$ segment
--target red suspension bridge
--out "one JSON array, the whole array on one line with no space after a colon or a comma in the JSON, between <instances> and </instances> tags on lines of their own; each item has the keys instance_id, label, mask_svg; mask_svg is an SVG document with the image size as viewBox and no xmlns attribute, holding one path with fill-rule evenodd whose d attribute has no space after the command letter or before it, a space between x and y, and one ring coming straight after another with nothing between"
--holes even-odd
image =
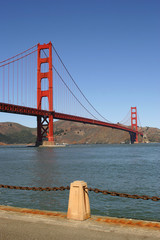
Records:
<instances>
[{"instance_id":1,"label":"red suspension bridge","mask_svg":"<svg viewBox=\"0 0 160 240\"><path fill-rule=\"evenodd\" d=\"M138 122L137 107L132 107L128 117L129 123L125 120L117 124L112 123L102 116L88 100L77 85L51 42L50 43L41 45L39 44L32 47L23 52L1 62L0 63L0 111L3 112L20 114L33 116L37 116L37 145L41 144L47 139L50 143L54 144L53 127L53 119L59 119L97 125L125 131L130 134L131 143L138 142L138 135L144 136L142 132L138 131Z\"/></svg>"}]
</instances>

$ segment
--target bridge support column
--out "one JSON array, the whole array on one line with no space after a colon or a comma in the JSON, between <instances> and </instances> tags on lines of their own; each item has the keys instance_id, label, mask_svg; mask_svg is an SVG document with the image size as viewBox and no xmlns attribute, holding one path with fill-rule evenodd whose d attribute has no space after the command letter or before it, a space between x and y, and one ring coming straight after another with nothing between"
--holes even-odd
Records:
<instances>
[{"instance_id":1,"label":"bridge support column","mask_svg":"<svg viewBox=\"0 0 160 240\"><path fill-rule=\"evenodd\" d=\"M134 144L136 141L136 134L132 132L130 132L130 140L131 144Z\"/></svg>"},{"instance_id":2,"label":"bridge support column","mask_svg":"<svg viewBox=\"0 0 160 240\"><path fill-rule=\"evenodd\" d=\"M137 131L138 131L137 120L137 108L135 107L131 107L131 129ZM135 133L130 133L131 143L138 143L138 133L133 134Z\"/></svg>"},{"instance_id":3,"label":"bridge support column","mask_svg":"<svg viewBox=\"0 0 160 240\"><path fill-rule=\"evenodd\" d=\"M53 83L52 64L52 44L50 41L48 44L44 44L42 45L38 44L38 48L37 67L37 109L42 109L42 98L46 97L48 100L49 111L53 111ZM40 145L44 142L42 141L48 139L48 142L52 142L54 141L53 134L53 115L49 115L51 116L42 116L44 117L38 116L37 119L37 145ZM48 89L46 90L42 90L41 84L42 80L43 79L48 80ZM49 51L49 56L46 55L46 56L42 58L42 52L46 49L50 50ZM41 71L43 63L44 64L48 65L47 66L48 71L47 72L43 72Z\"/></svg>"},{"instance_id":4,"label":"bridge support column","mask_svg":"<svg viewBox=\"0 0 160 240\"><path fill-rule=\"evenodd\" d=\"M37 116L37 138L36 145L38 146L42 144L42 140L41 127L41 116Z\"/></svg>"},{"instance_id":5,"label":"bridge support column","mask_svg":"<svg viewBox=\"0 0 160 240\"><path fill-rule=\"evenodd\" d=\"M38 146L43 144L43 141L48 139L48 142L50 142L50 145L54 144L53 131L53 116L43 116L45 117L38 116L37 119L37 140L36 145Z\"/></svg>"}]
</instances>

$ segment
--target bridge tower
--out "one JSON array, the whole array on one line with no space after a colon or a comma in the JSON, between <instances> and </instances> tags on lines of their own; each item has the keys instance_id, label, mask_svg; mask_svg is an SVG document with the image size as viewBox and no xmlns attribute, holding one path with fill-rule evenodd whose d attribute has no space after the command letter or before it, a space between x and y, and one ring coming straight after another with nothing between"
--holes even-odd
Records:
<instances>
[{"instance_id":1,"label":"bridge tower","mask_svg":"<svg viewBox=\"0 0 160 240\"><path fill-rule=\"evenodd\" d=\"M131 129L134 130L138 131L137 120L137 108L135 107L131 107ZM131 143L138 143L138 133L137 133L133 135L132 133L131 139Z\"/></svg>"},{"instance_id":2,"label":"bridge tower","mask_svg":"<svg viewBox=\"0 0 160 240\"><path fill-rule=\"evenodd\" d=\"M42 98L47 97L48 101L49 111L53 111L53 84L52 65L52 44L50 41L48 44L44 44L42 45L38 44L37 63L37 109L42 109ZM41 145L44 139L45 141L47 138L49 143L50 141L50 144L54 144L53 131L53 115L48 116L50 117L44 116L37 116L37 145ZM48 86L49 86L47 90L42 90L42 79L45 79L45 81L48 81ZM40 57L42 56L41 50L42 52L45 48L49 50L49 56L44 58ZM47 64L48 66L48 71L46 72L42 72L42 64Z\"/></svg>"}]
</instances>

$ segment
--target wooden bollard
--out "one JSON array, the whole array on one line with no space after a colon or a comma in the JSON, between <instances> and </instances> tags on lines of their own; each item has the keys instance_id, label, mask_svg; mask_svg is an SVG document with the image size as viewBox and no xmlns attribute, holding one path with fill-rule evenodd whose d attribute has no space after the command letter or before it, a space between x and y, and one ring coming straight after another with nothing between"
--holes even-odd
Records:
<instances>
[{"instance_id":1,"label":"wooden bollard","mask_svg":"<svg viewBox=\"0 0 160 240\"><path fill-rule=\"evenodd\" d=\"M90 206L89 202L88 189L83 189L87 187L87 183L83 181L74 181L74 182L70 184L70 190L68 208L67 217L68 219L79 220L84 220L90 218Z\"/></svg>"}]
</instances>

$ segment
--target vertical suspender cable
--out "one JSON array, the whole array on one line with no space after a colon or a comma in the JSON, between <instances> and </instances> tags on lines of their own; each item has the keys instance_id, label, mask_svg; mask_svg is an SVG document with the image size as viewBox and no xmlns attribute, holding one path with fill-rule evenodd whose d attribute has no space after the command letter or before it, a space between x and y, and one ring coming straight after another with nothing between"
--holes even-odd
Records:
<instances>
[{"instance_id":1,"label":"vertical suspender cable","mask_svg":"<svg viewBox=\"0 0 160 240\"><path fill-rule=\"evenodd\" d=\"M29 97L28 95L29 99L28 98L29 104L28 102L29 106L30 108L31 106L31 96L32 92L31 83L31 56L33 55L30 55L29 58L29 92L28 90Z\"/></svg>"},{"instance_id":2,"label":"vertical suspender cable","mask_svg":"<svg viewBox=\"0 0 160 240\"><path fill-rule=\"evenodd\" d=\"M27 67L27 59L26 57L25 66L25 76L26 74L25 82L26 86L25 95L25 102L26 100L25 104L27 107L27 102L28 96L27 98L28 86L28 80L27 82L28 78Z\"/></svg>"},{"instance_id":3,"label":"vertical suspender cable","mask_svg":"<svg viewBox=\"0 0 160 240\"><path fill-rule=\"evenodd\" d=\"M5 65L3 68L3 102L5 102Z\"/></svg>"},{"instance_id":4,"label":"vertical suspender cable","mask_svg":"<svg viewBox=\"0 0 160 240\"><path fill-rule=\"evenodd\" d=\"M13 90L12 96L13 94L12 98L13 96L13 105L14 103L14 61L13 64L13 83L12 92Z\"/></svg>"},{"instance_id":5,"label":"vertical suspender cable","mask_svg":"<svg viewBox=\"0 0 160 240\"><path fill-rule=\"evenodd\" d=\"M9 63L8 65L8 104L9 102Z\"/></svg>"},{"instance_id":6,"label":"vertical suspender cable","mask_svg":"<svg viewBox=\"0 0 160 240\"><path fill-rule=\"evenodd\" d=\"M30 88L32 91L32 93L30 97L31 99L31 107L33 107L33 53L31 56L31 84Z\"/></svg>"},{"instance_id":7,"label":"vertical suspender cable","mask_svg":"<svg viewBox=\"0 0 160 240\"><path fill-rule=\"evenodd\" d=\"M36 97L36 76L35 78L36 73L35 68L36 70L36 53L34 56L34 90L33 95L34 93L34 100L33 98L34 103L34 107L36 107L36 99L35 101Z\"/></svg>"},{"instance_id":8,"label":"vertical suspender cable","mask_svg":"<svg viewBox=\"0 0 160 240\"><path fill-rule=\"evenodd\" d=\"M22 57L21 66L21 103L23 106L23 59Z\"/></svg>"},{"instance_id":9,"label":"vertical suspender cable","mask_svg":"<svg viewBox=\"0 0 160 240\"><path fill-rule=\"evenodd\" d=\"M17 106L18 104L18 92L19 88L18 90L19 81L18 83L19 73L19 62L17 60ZM22 106L22 103L21 104Z\"/></svg>"}]
</instances>

